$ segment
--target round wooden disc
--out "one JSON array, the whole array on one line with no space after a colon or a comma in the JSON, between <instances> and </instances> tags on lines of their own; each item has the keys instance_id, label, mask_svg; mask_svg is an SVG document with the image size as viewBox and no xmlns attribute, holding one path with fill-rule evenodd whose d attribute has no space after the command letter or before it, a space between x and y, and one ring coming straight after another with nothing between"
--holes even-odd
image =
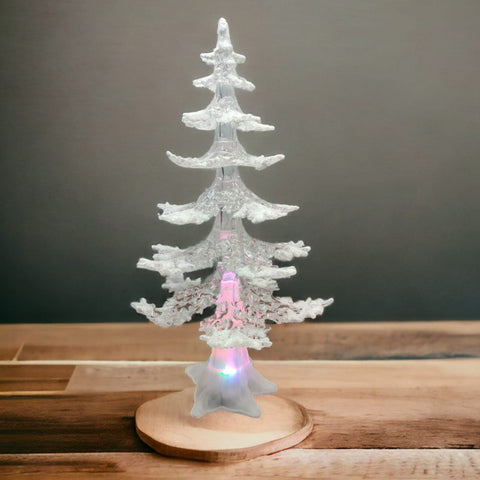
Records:
<instances>
[{"instance_id":1,"label":"round wooden disc","mask_svg":"<svg viewBox=\"0 0 480 480\"><path fill-rule=\"evenodd\" d=\"M262 395L255 398L262 411L261 417L257 419L221 410L206 415L200 418L191 418L190 413L193 404L194 388L190 388L180 392L169 394L142 404L136 411L136 429L140 438L153 449L164 455L214 462L224 462L244 460L272 453L289 448L297 444L309 435L313 427L311 418L303 407L295 402L275 395Z\"/></svg>"}]
</instances>

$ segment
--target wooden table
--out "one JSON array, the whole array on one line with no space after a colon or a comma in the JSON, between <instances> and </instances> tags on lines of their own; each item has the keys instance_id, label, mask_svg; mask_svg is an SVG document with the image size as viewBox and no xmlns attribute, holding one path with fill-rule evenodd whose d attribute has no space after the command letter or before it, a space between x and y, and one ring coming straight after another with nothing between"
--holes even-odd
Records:
<instances>
[{"instance_id":1,"label":"wooden table","mask_svg":"<svg viewBox=\"0 0 480 480\"><path fill-rule=\"evenodd\" d=\"M251 353L257 369L278 385L280 394L300 402L310 411L315 423L313 433L294 449L240 463L218 465L162 457L153 452L137 438L134 429L134 410L144 401L192 385L182 370L192 361L204 361L209 355L209 348L198 339L198 323L164 330L146 323L96 324L0 325L0 476L1 480L42 478L51 479L223 479L227 478L270 479L304 478L315 479L480 479L480 322L448 321L449 322L311 323L273 327L271 334L274 347Z\"/></svg>"}]
</instances>

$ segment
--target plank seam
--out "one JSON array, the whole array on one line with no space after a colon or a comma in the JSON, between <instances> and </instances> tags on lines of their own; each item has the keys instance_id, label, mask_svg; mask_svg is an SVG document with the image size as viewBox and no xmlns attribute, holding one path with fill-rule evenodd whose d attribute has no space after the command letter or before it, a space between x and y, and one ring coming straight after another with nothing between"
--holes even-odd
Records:
<instances>
[{"instance_id":1,"label":"plank seam","mask_svg":"<svg viewBox=\"0 0 480 480\"><path fill-rule=\"evenodd\" d=\"M17 362L20 355L25 345L25 342L22 342L22 343L16 352L14 356L11 360L11 362Z\"/></svg>"}]
</instances>

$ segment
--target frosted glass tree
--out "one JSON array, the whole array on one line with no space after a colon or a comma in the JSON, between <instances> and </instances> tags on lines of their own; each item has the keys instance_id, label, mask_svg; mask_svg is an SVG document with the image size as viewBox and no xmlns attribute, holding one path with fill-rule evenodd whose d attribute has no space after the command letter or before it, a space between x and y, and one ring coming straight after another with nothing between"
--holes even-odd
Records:
<instances>
[{"instance_id":1,"label":"frosted glass tree","mask_svg":"<svg viewBox=\"0 0 480 480\"><path fill-rule=\"evenodd\" d=\"M167 151L168 158L177 165L187 168L214 169L216 174L212 185L194 202L184 205L159 204L161 220L174 224L200 224L214 218L212 230L206 239L198 244L184 249L160 244L153 246L155 253L152 260L141 258L136 266L160 273L166 280L162 286L173 294L160 308L142 299L132 303L133 308L158 326L167 327L182 324L211 306L216 306L215 313L200 323L201 337L213 349L209 361L188 367L186 372L196 384L195 399L191 415L197 417L221 409L254 417L262 415L254 399L254 395L274 393L277 387L253 369L247 348L260 349L271 346L265 323L267 319L276 323L298 322L321 315L325 307L331 304L334 300L310 299L295 302L289 297L275 297L272 293L278 289L277 280L295 275L296 269L292 266L279 267L273 263L273 259L284 262L290 261L295 257L305 257L311 249L302 242L269 243L250 237L244 228L242 218L257 223L282 217L299 208L295 206L270 203L258 197L245 186L239 175L238 166L252 167L261 170L283 159L284 155L256 156L248 154L238 141L237 131L272 131L275 127L261 123L260 117L242 112L235 95L235 88L253 91L254 85L236 73L236 65L245 62L245 57L233 51L227 22L223 18L218 21L218 38L214 52L201 54L201 59L213 68L213 74L193 81L194 86L207 88L214 92L213 100L204 110L183 114L182 120L186 126L215 132L214 142L206 154L198 158L184 158ZM191 279L187 274L210 268L214 272L205 278Z\"/></svg>"}]
</instances>

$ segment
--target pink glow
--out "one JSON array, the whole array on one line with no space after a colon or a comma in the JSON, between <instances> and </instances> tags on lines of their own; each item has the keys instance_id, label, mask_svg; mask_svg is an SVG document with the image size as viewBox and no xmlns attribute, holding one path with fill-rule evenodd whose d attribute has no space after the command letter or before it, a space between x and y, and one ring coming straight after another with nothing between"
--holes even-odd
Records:
<instances>
[{"instance_id":1,"label":"pink glow","mask_svg":"<svg viewBox=\"0 0 480 480\"><path fill-rule=\"evenodd\" d=\"M225 301L231 302L235 302L239 301L240 297L239 293L240 287L240 282L235 273L233 272L227 272L222 275L222 278L220 288L220 294L217 303Z\"/></svg>"},{"instance_id":2,"label":"pink glow","mask_svg":"<svg viewBox=\"0 0 480 480\"><path fill-rule=\"evenodd\" d=\"M224 376L232 377L233 376L245 367L251 364L247 349L246 347L238 347L236 348L220 349L216 348L212 348L212 352L208 364L208 368Z\"/></svg>"},{"instance_id":3,"label":"pink glow","mask_svg":"<svg viewBox=\"0 0 480 480\"><path fill-rule=\"evenodd\" d=\"M240 280L234 272L225 272L220 283L220 291L219 296L216 302L217 306L214 316L204 320L202 324L208 328L214 327L219 330L238 328L244 328L244 322L245 310L243 302L240 299Z\"/></svg>"},{"instance_id":4,"label":"pink glow","mask_svg":"<svg viewBox=\"0 0 480 480\"><path fill-rule=\"evenodd\" d=\"M227 240L231 238L232 234L232 232L230 231L229 231L224 230L220 231L220 240Z\"/></svg>"}]
</instances>

